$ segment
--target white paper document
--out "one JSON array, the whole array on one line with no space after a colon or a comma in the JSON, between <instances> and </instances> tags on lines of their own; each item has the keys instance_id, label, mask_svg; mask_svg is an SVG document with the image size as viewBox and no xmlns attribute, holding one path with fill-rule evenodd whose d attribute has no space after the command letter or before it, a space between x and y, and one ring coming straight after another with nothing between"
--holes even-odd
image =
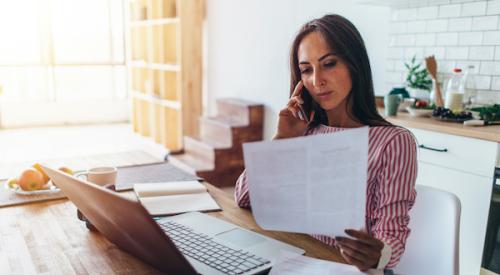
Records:
<instances>
[{"instance_id":1,"label":"white paper document","mask_svg":"<svg viewBox=\"0 0 500 275\"><path fill-rule=\"evenodd\" d=\"M382 275L384 274L382 270L371 269L366 272L359 271L356 267L351 265L316 259L298 254L291 253L286 251L282 251L276 262L273 266L269 274L270 275L279 275L283 274L292 275L363 275L367 274L374 275Z\"/></svg>"},{"instance_id":2,"label":"white paper document","mask_svg":"<svg viewBox=\"0 0 500 275\"><path fill-rule=\"evenodd\" d=\"M334 236L345 235L344 230L348 228L361 229L365 224L365 213L368 147L368 127L362 127L329 134L324 134L271 141L247 143L243 145L244 151L244 157L253 215L260 226L265 229L282 231L329 235Z\"/></svg>"},{"instance_id":3,"label":"white paper document","mask_svg":"<svg viewBox=\"0 0 500 275\"><path fill-rule=\"evenodd\" d=\"M133 188L142 205L146 208L150 215L158 216L159 215L170 215L193 211L213 211L221 209L214 199L211 196L204 185L197 181L171 181L173 182L155 183L147 183L135 184Z\"/></svg>"}]
</instances>

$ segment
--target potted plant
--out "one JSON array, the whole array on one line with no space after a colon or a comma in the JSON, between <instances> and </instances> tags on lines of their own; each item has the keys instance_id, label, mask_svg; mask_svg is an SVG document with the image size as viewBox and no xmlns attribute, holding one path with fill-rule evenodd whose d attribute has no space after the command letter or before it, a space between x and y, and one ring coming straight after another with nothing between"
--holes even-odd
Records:
<instances>
[{"instance_id":1,"label":"potted plant","mask_svg":"<svg viewBox=\"0 0 500 275\"><path fill-rule=\"evenodd\" d=\"M405 63L405 67L409 70L405 82L406 88L412 97L416 98L425 99L429 100L429 94L432 87L432 81L430 76L426 68L422 66L422 63L416 63L416 56L413 56L410 63Z\"/></svg>"}]
</instances>

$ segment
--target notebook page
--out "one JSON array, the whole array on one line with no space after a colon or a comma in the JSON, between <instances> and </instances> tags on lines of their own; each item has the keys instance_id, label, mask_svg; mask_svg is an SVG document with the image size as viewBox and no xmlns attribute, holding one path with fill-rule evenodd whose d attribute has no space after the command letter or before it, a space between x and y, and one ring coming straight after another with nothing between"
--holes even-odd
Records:
<instances>
[{"instance_id":1,"label":"notebook page","mask_svg":"<svg viewBox=\"0 0 500 275\"><path fill-rule=\"evenodd\" d=\"M165 215L176 214L195 211L208 211L219 210L221 209L208 192L203 193L193 194L148 197L144 197L140 199L141 203L151 215L155 216L160 215Z\"/></svg>"},{"instance_id":2,"label":"notebook page","mask_svg":"<svg viewBox=\"0 0 500 275\"><path fill-rule=\"evenodd\" d=\"M133 188L136 193L138 197L142 198L146 197L163 196L185 194L192 194L208 192L207 191L206 187L198 181L178 181L174 182L154 183L147 183L135 184Z\"/></svg>"}]
</instances>

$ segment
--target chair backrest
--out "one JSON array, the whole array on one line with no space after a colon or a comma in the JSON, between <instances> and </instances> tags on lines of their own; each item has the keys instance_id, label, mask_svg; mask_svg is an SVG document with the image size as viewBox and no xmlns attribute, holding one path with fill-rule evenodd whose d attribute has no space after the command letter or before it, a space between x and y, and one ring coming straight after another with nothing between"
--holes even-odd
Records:
<instances>
[{"instance_id":1,"label":"chair backrest","mask_svg":"<svg viewBox=\"0 0 500 275\"><path fill-rule=\"evenodd\" d=\"M459 275L459 244L460 218L461 206L459 198L451 193L438 189L420 185L416 186L417 195L415 204L410 212L410 220L409 227L411 231L406 243L406 248L400 262L394 269L395 274L416 275L429 274L452 275Z\"/></svg>"}]
</instances>

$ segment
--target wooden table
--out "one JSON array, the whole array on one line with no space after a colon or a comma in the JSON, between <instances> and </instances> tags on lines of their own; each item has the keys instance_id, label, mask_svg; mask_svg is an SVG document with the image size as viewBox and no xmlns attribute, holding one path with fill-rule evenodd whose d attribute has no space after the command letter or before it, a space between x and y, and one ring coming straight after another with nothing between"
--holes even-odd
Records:
<instances>
[{"instance_id":1,"label":"wooden table","mask_svg":"<svg viewBox=\"0 0 500 275\"><path fill-rule=\"evenodd\" d=\"M30 204L0 209L0 274L138 274L159 274L157 270L138 259L122 251L99 234L87 230L83 222L79 221L76 216L76 208L70 201L64 200ZM250 211L238 207L230 194L207 183L210 193L225 211L209 213L212 215L251 230L299 247L306 251L306 255L317 258L340 262L344 262L338 251L322 243L307 235L301 234L265 231L256 224Z\"/></svg>"}]
</instances>

